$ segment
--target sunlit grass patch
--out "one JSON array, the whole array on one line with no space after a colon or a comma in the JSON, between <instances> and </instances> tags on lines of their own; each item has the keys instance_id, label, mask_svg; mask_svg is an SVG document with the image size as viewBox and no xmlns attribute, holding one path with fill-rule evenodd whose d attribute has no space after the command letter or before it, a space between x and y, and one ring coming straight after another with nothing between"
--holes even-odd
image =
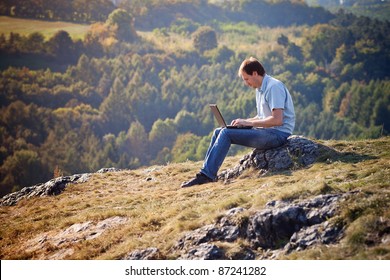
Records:
<instances>
[{"instance_id":1,"label":"sunlit grass patch","mask_svg":"<svg viewBox=\"0 0 390 280\"><path fill-rule=\"evenodd\" d=\"M67 31L73 40L79 39L83 39L85 35L90 29L90 24L78 24L74 23L57 21L55 22L39 20L16 18L4 16L0 16L0 34L2 33L9 37L9 32L17 33L26 36L34 32L39 32L44 36L46 40L54 36L55 33L61 30Z\"/></svg>"},{"instance_id":2,"label":"sunlit grass patch","mask_svg":"<svg viewBox=\"0 0 390 280\"><path fill-rule=\"evenodd\" d=\"M221 182L212 183L186 189L180 189L181 182L192 178L201 166L202 162L173 163L164 165L102 174L94 174L87 183L68 185L64 192L58 196L33 198L21 200L16 206L0 208L0 217L3 221L0 231L1 259L17 258L24 259L37 259L52 256L60 249L48 246L36 252L24 251L23 244L47 232L59 232L75 224L90 221L95 223L111 217L124 217L128 219L120 226L109 230L96 239L81 241L66 248L74 251L65 258L74 259L120 259L133 250L154 247L160 249L160 258L172 258L170 249L184 233L217 222L230 208L241 207L247 210L243 215L237 217L237 223L245 222L249 214L262 210L269 201L276 200L292 201L309 198L321 194L354 192L353 196L341 204L337 218L332 218L329 222L341 224L345 230L344 237L339 244L316 247L306 250L279 257L294 259L356 259L363 258L374 259L389 258L389 244L383 241L390 216L389 209L390 198L389 185L390 168L388 155L383 157L388 141L376 140L351 142L345 141L329 141L325 144L337 150L334 160L317 162L309 167L285 172L271 172L261 176L257 170L250 170L242 176L227 183ZM230 258L239 257L247 245L243 240L231 244L223 243L219 244ZM235 156L226 158L221 170L234 167L242 156Z\"/></svg>"}]
</instances>

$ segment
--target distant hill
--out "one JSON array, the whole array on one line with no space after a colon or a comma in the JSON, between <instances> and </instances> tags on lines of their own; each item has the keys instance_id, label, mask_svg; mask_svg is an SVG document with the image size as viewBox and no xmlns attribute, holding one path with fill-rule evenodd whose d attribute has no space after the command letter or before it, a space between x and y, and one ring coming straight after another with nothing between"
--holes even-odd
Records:
<instances>
[{"instance_id":1,"label":"distant hill","mask_svg":"<svg viewBox=\"0 0 390 280\"><path fill-rule=\"evenodd\" d=\"M308 167L268 173L260 177L257 170L249 170L228 182L221 182L185 189L178 188L181 182L191 177L199 169L201 162L189 162L151 166L134 170L104 170L100 173L91 174L85 182L71 183L58 195L25 198L13 206L1 206L0 256L2 260L9 259L172 259L180 258L221 259L390 259L390 184L390 137L373 140L355 141L314 141L331 149L321 151L316 162ZM221 170L228 170L238 164L241 156L228 157ZM269 216L273 216L273 227L267 239L262 239L261 232L268 231ZM286 232L284 224L288 225L287 229L296 229L298 233ZM280 232L275 232L277 221L281 222L278 227L282 226Z\"/></svg>"},{"instance_id":2,"label":"distant hill","mask_svg":"<svg viewBox=\"0 0 390 280\"><path fill-rule=\"evenodd\" d=\"M330 11L335 12L341 9L359 16L365 16L377 19L382 20L390 21L390 2L387 0L305 0L305 2L311 6L320 6L324 7Z\"/></svg>"},{"instance_id":3,"label":"distant hill","mask_svg":"<svg viewBox=\"0 0 390 280\"><path fill-rule=\"evenodd\" d=\"M151 30L155 28L168 27L177 20L184 18L202 25L214 25L218 22L227 22L231 23L246 22L252 24L269 27L299 25L312 25L322 23L327 23L335 17L332 13L321 7L311 7L303 3L299 3L287 1L281 2L257 1L244 1L238 5L235 1L234 4L224 3L224 5L200 4L189 2L170 4L163 4L150 7L144 15L135 15L135 25L137 29L146 30Z\"/></svg>"}]
</instances>

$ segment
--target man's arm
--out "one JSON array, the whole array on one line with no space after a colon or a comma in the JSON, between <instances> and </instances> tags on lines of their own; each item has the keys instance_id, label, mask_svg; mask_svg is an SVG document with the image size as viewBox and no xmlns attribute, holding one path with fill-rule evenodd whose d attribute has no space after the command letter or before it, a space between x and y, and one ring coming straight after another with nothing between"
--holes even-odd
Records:
<instances>
[{"instance_id":1,"label":"man's arm","mask_svg":"<svg viewBox=\"0 0 390 280\"><path fill-rule=\"evenodd\" d=\"M246 119L236 119L231 122L231 125L240 126L245 126L264 127L268 127L281 126L283 123L283 109L273 109L272 111L272 115L266 118L262 119L257 118L257 117Z\"/></svg>"}]
</instances>

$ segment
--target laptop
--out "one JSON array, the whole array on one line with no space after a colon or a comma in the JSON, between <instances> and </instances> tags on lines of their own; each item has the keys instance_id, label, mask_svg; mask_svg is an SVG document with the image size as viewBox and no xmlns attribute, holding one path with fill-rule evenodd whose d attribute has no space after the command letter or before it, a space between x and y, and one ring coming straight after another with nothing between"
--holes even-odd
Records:
<instances>
[{"instance_id":1,"label":"laptop","mask_svg":"<svg viewBox=\"0 0 390 280\"><path fill-rule=\"evenodd\" d=\"M216 118L219 125L224 128L239 129L250 129L254 127L252 126L240 126L226 125L226 123L221 113L216 104L209 104L211 110Z\"/></svg>"}]
</instances>

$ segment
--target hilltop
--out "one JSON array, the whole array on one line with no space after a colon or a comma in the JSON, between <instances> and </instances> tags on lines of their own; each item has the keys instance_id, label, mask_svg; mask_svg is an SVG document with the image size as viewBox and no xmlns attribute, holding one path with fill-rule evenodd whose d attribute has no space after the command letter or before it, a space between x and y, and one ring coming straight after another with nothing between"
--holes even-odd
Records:
<instances>
[{"instance_id":1,"label":"hilltop","mask_svg":"<svg viewBox=\"0 0 390 280\"><path fill-rule=\"evenodd\" d=\"M237 177L232 177L228 180L186 189L178 188L181 182L191 177L199 169L201 162L170 163L131 170L106 169L86 176L77 176L55 195L24 198L12 206L0 206L0 217L3 223L0 232L1 259L135 259L139 258L164 259L189 258L258 259L390 259L390 214L389 210L390 154L390 137L385 137L375 140L347 141L313 141L325 149L320 149L315 162L304 167L295 166L290 170L262 172L253 168L246 169ZM267 225L275 226L276 221L289 224L289 228L300 228L289 240L284 240L288 233L282 232L263 238L262 232L274 232ZM246 150L244 155L228 157L221 170L231 171L244 162L251 150ZM268 217L273 217L274 221L270 223ZM298 216L297 222L291 223Z\"/></svg>"}]
</instances>

